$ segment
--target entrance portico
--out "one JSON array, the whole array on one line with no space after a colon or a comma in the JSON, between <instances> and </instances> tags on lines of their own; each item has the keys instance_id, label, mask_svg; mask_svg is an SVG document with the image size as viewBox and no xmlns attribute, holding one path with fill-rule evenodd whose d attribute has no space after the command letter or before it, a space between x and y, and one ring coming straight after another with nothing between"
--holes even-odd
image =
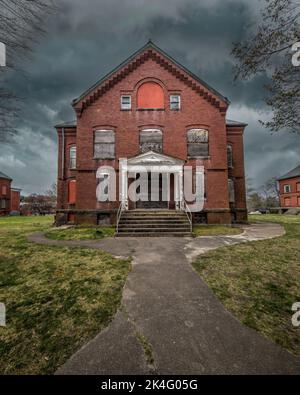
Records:
<instances>
[{"instance_id":1,"label":"entrance portico","mask_svg":"<svg viewBox=\"0 0 300 395\"><path fill-rule=\"evenodd\" d=\"M120 159L120 200L124 210L139 208L147 209L156 208L168 209L169 208L180 210L184 199L183 194L183 168L185 161L180 159L165 155L152 151L147 152L128 159ZM145 189L137 193L136 188L131 188L131 183L135 182L134 187L139 186L139 179L144 182Z\"/></svg>"}]
</instances>

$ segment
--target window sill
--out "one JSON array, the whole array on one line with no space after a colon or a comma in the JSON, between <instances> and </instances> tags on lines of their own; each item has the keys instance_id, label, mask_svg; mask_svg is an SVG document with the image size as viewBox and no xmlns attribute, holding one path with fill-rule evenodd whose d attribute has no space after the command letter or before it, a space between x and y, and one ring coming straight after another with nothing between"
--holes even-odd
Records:
<instances>
[{"instance_id":1,"label":"window sill","mask_svg":"<svg viewBox=\"0 0 300 395\"><path fill-rule=\"evenodd\" d=\"M139 111L143 112L148 111L158 111L163 112L166 110L164 109L156 109L150 108L148 109L138 109L135 111Z\"/></svg>"},{"instance_id":2,"label":"window sill","mask_svg":"<svg viewBox=\"0 0 300 395\"><path fill-rule=\"evenodd\" d=\"M93 157L93 160L99 160L97 161L101 160L99 161L104 160L115 160L116 158L115 157L113 158L109 157L111 158L103 158Z\"/></svg>"},{"instance_id":3,"label":"window sill","mask_svg":"<svg viewBox=\"0 0 300 395\"><path fill-rule=\"evenodd\" d=\"M208 160L206 159L211 159L211 156L189 156L186 158L191 159L203 159Z\"/></svg>"},{"instance_id":4,"label":"window sill","mask_svg":"<svg viewBox=\"0 0 300 395\"><path fill-rule=\"evenodd\" d=\"M133 110L131 109L122 109L121 107L120 111L125 112L130 112Z\"/></svg>"}]
</instances>

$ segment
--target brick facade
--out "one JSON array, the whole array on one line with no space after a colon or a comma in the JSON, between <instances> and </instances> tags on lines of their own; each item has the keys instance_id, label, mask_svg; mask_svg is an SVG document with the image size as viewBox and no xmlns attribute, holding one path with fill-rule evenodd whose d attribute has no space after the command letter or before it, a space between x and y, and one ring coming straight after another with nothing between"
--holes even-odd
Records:
<instances>
[{"instance_id":1,"label":"brick facade","mask_svg":"<svg viewBox=\"0 0 300 395\"><path fill-rule=\"evenodd\" d=\"M300 208L300 166L297 167L285 175L279 178L279 187L280 201L280 205L282 209L296 208Z\"/></svg>"},{"instance_id":2,"label":"brick facade","mask_svg":"<svg viewBox=\"0 0 300 395\"><path fill-rule=\"evenodd\" d=\"M20 191L22 190L12 188L11 183L12 185L12 179L4 174L0 172L0 216L7 215L8 215L12 212L19 212L20 210Z\"/></svg>"},{"instance_id":3,"label":"brick facade","mask_svg":"<svg viewBox=\"0 0 300 395\"><path fill-rule=\"evenodd\" d=\"M131 158L140 154L140 131L149 128L162 130L162 154L183 160L189 166L203 165L205 169L205 182L206 200L201 220L210 223L227 223L247 220L243 144L243 135L245 124L226 120L226 113L229 103L227 99L223 97L192 74L151 43L149 43L136 54L74 102L73 106L77 115L77 122L57 125L58 139L58 192L57 223L61 224L69 221L95 223L107 220L113 224L120 202L98 203L96 197L96 172L99 166L107 165L115 168L118 174L119 158ZM164 99L164 109L141 110L137 105L138 89L146 82L155 83L162 88ZM100 129L106 129L115 131L115 158L107 160L94 159L94 132ZM187 131L194 128L207 130L209 138L209 153L206 157L189 158L187 150ZM181 108L175 111L170 109L170 98L172 94L181 95ZM131 110L122 110L120 106L121 95L131 95ZM76 169L70 169L70 147L77 147ZM235 194L235 202L229 202L228 179L233 179ZM76 203L69 201L70 183L76 180ZM227 158L227 144L232 146L233 165L229 169ZM195 222L199 216L194 215Z\"/></svg>"}]
</instances>

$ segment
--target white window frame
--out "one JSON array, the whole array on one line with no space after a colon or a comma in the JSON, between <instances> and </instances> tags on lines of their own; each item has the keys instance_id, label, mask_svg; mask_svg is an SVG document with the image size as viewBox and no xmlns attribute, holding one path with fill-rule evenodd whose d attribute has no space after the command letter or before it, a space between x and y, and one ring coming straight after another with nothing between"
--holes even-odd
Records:
<instances>
[{"instance_id":1,"label":"white window frame","mask_svg":"<svg viewBox=\"0 0 300 395\"><path fill-rule=\"evenodd\" d=\"M131 95L121 95L120 103L121 109L122 110L131 110L132 106L132 100ZM129 103L123 103L123 99L125 98L129 98Z\"/></svg>"},{"instance_id":2,"label":"white window frame","mask_svg":"<svg viewBox=\"0 0 300 395\"><path fill-rule=\"evenodd\" d=\"M171 95L170 96L170 110L176 111L177 109L177 111L181 109L181 95L179 94L173 94ZM174 98L178 98L178 101L174 102ZM177 107L172 107L175 105Z\"/></svg>"},{"instance_id":3,"label":"white window frame","mask_svg":"<svg viewBox=\"0 0 300 395\"><path fill-rule=\"evenodd\" d=\"M284 187L284 193L290 193L291 192L291 188L290 184L285 184Z\"/></svg>"},{"instance_id":4,"label":"white window frame","mask_svg":"<svg viewBox=\"0 0 300 395\"><path fill-rule=\"evenodd\" d=\"M70 146L69 153L70 158L69 167L71 169L76 169L77 154L77 150L76 146L72 146L71 148ZM75 153L73 157L72 154L72 153Z\"/></svg>"}]
</instances>

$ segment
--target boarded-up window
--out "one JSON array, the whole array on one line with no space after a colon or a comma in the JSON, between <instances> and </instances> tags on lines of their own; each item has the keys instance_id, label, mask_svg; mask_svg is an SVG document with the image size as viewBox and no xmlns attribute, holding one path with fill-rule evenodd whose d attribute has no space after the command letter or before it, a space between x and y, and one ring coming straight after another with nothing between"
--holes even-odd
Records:
<instances>
[{"instance_id":1,"label":"boarded-up window","mask_svg":"<svg viewBox=\"0 0 300 395\"><path fill-rule=\"evenodd\" d=\"M233 166L233 152L232 147L231 145L227 145L227 160L228 168L232 168Z\"/></svg>"},{"instance_id":2,"label":"boarded-up window","mask_svg":"<svg viewBox=\"0 0 300 395\"><path fill-rule=\"evenodd\" d=\"M5 209L6 207L6 201L7 200L3 199L1 201L1 209Z\"/></svg>"},{"instance_id":3,"label":"boarded-up window","mask_svg":"<svg viewBox=\"0 0 300 395\"><path fill-rule=\"evenodd\" d=\"M235 194L234 181L232 179L228 179L228 187L229 199L229 203L234 203L235 201Z\"/></svg>"},{"instance_id":4,"label":"boarded-up window","mask_svg":"<svg viewBox=\"0 0 300 395\"><path fill-rule=\"evenodd\" d=\"M187 133L187 144L188 156L191 157L204 157L209 156L208 130L203 129L190 129Z\"/></svg>"},{"instance_id":5,"label":"boarded-up window","mask_svg":"<svg viewBox=\"0 0 300 395\"><path fill-rule=\"evenodd\" d=\"M70 182L69 180L68 190L68 203L71 204L75 204L76 202L76 180L71 180Z\"/></svg>"},{"instance_id":6,"label":"boarded-up window","mask_svg":"<svg viewBox=\"0 0 300 395\"><path fill-rule=\"evenodd\" d=\"M2 195L6 195L7 193L7 187L8 186L4 185L2 187Z\"/></svg>"},{"instance_id":7,"label":"boarded-up window","mask_svg":"<svg viewBox=\"0 0 300 395\"><path fill-rule=\"evenodd\" d=\"M95 131L94 142L94 158L101 159L114 159L115 157L115 134L113 130L97 130Z\"/></svg>"},{"instance_id":8,"label":"boarded-up window","mask_svg":"<svg viewBox=\"0 0 300 395\"><path fill-rule=\"evenodd\" d=\"M71 147L70 150L70 169L76 169L76 147Z\"/></svg>"},{"instance_id":9,"label":"boarded-up window","mask_svg":"<svg viewBox=\"0 0 300 395\"><path fill-rule=\"evenodd\" d=\"M164 92L162 88L159 84L152 82L146 82L139 87L137 95L137 103L138 109L164 109Z\"/></svg>"},{"instance_id":10,"label":"boarded-up window","mask_svg":"<svg viewBox=\"0 0 300 395\"><path fill-rule=\"evenodd\" d=\"M284 205L286 206L290 206L291 204L291 199L289 198L285 198L284 201Z\"/></svg>"},{"instance_id":11,"label":"boarded-up window","mask_svg":"<svg viewBox=\"0 0 300 395\"><path fill-rule=\"evenodd\" d=\"M151 129L146 129L140 132L140 153L144 153L151 150L160 153L162 152L162 132L161 130Z\"/></svg>"}]
</instances>

